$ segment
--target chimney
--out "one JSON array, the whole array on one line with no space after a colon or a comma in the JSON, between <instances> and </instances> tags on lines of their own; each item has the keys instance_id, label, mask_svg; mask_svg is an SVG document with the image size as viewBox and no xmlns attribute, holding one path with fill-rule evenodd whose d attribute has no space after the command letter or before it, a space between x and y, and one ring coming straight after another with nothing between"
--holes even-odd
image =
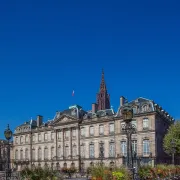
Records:
<instances>
[{"instance_id":1,"label":"chimney","mask_svg":"<svg viewBox=\"0 0 180 180\"><path fill-rule=\"evenodd\" d=\"M96 113L98 109L98 105L96 103L92 103L92 113Z\"/></svg>"},{"instance_id":2,"label":"chimney","mask_svg":"<svg viewBox=\"0 0 180 180\"><path fill-rule=\"evenodd\" d=\"M40 127L42 125L43 121L43 116L39 115L37 115L37 127Z\"/></svg>"},{"instance_id":3,"label":"chimney","mask_svg":"<svg viewBox=\"0 0 180 180\"><path fill-rule=\"evenodd\" d=\"M125 99L122 95L120 98L120 107L122 107L123 106L125 102Z\"/></svg>"}]
</instances>

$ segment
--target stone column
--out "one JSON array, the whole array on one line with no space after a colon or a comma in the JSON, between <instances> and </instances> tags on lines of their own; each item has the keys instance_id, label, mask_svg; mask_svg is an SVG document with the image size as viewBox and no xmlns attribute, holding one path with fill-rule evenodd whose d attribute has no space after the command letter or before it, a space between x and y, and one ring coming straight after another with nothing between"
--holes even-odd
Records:
<instances>
[{"instance_id":1,"label":"stone column","mask_svg":"<svg viewBox=\"0 0 180 180\"><path fill-rule=\"evenodd\" d=\"M72 160L72 154L73 156L72 151L72 126L70 129L70 134L69 132L70 136L70 154Z\"/></svg>"}]
</instances>

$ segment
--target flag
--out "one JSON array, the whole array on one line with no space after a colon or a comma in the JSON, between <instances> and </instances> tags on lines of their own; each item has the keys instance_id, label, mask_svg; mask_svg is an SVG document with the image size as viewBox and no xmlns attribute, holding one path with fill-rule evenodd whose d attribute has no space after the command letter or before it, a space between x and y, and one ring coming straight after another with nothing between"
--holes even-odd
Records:
<instances>
[{"instance_id":1,"label":"flag","mask_svg":"<svg viewBox=\"0 0 180 180\"><path fill-rule=\"evenodd\" d=\"M72 92L72 96L74 96L74 89Z\"/></svg>"}]
</instances>

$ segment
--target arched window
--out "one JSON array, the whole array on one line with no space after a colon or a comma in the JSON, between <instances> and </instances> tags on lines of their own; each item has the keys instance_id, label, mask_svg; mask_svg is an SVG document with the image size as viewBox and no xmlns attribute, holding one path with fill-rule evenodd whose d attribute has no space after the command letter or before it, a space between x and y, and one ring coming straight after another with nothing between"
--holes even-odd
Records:
<instances>
[{"instance_id":1,"label":"arched window","mask_svg":"<svg viewBox=\"0 0 180 180\"><path fill-rule=\"evenodd\" d=\"M67 163L64 163L64 168L67 168Z\"/></svg>"},{"instance_id":2,"label":"arched window","mask_svg":"<svg viewBox=\"0 0 180 180\"><path fill-rule=\"evenodd\" d=\"M111 160L110 165L111 168L114 167L114 162L112 161Z\"/></svg>"},{"instance_id":3,"label":"arched window","mask_svg":"<svg viewBox=\"0 0 180 180\"><path fill-rule=\"evenodd\" d=\"M147 112L148 110L148 105L144 105L142 108L142 112Z\"/></svg>"},{"instance_id":4,"label":"arched window","mask_svg":"<svg viewBox=\"0 0 180 180\"><path fill-rule=\"evenodd\" d=\"M71 163L71 167L74 168L75 168L75 163Z\"/></svg>"},{"instance_id":5,"label":"arched window","mask_svg":"<svg viewBox=\"0 0 180 180\"><path fill-rule=\"evenodd\" d=\"M42 151L40 147L38 150L38 159L41 160L42 158Z\"/></svg>"},{"instance_id":6,"label":"arched window","mask_svg":"<svg viewBox=\"0 0 180 180\"><path fill-rule=\"evenodd\" d=\"M94 163L92 161L90 164L90 167L93 167L94 165Z\"/></svg>"},{"instance_id":7,"label":"arched window","mask_svg":"<svg viewBox=\"0 0 180 180\"><path fill-rule=\"evenodd\" d=\"M48 168L48 164L46 163L45 162L44 168L47 169Z\"/></svg>"},{"instance_id":8,"label":"arched window","mask_svg":"<svg viewBox=\"0 0 180 180\"><path fill-rule=\"evenodd\" d=\"M56 163L56 169L59 170L60 170L60 164L58 163Z\"/></svg>"}]
</instances>

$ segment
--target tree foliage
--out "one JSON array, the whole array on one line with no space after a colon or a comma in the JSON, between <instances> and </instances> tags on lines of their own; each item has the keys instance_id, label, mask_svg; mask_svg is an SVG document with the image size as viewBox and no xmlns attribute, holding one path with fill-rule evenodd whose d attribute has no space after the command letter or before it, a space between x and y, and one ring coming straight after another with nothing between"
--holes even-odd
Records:
<instances>
[{"instance_id":1,"label":"tree foliage","mask_svg":"<svg viewBox=\"0 0 180 180\"><path fill-rule=\"evenodd\" d=\"M180 121L176 122L169 127L168 132L165 136L163 141L163 145L164 149L167 154L171 155L174 148L174 152L177 156L178 155L180 154L180 122L178 122ZM173 149L172 139L174 142L174 147Z\"/></svg>"}]
</instances>

